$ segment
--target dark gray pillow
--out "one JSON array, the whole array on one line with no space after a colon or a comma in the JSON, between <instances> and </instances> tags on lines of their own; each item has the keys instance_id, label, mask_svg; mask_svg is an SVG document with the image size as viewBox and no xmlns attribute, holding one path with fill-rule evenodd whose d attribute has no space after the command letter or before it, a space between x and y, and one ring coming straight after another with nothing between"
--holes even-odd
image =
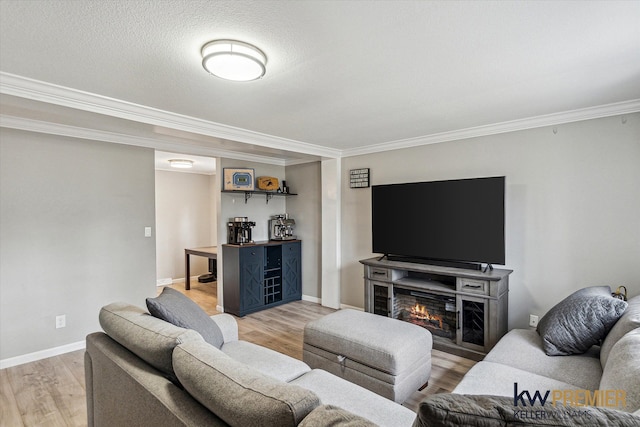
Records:
<instances>
[{"instance_id":1,"label":"dark gray pillow","mask_svg":"<svg viewBox=\"0 0 640 427\"><path fill-rule=\"evenodd\" d=\"M545 353L550 356L561 355L582 354L605 338L607 334L626 309L627 303L611 296L611 289L607 286L582 288L563 300L547 312L539 322L537 330L542 339Z\"/></svg>"},{"instance_id":2,"label":"dark gray pillow","mask_svg":"<svg viewBox=\"0 0 640 427\"><path fill-rule=\"evenodd\" d=\"M180 327L194 330L200 334L206 342L220 349L224 341L222 332L216 323L193 301L178 291L171 288L165 287L160 295L155 298L147 298L146 303L148 310L153 316L161 319Z\"/></svg>"},{"instance_id":3,"label":"dark gray pillow","mask_svg":"<svg viewBox=\"0 0 640 427\"><path fill-rule=\"evenodd\" d=\"M543 406L538 402L531 407L527 401L527 406L514 406L514 399L510 397L479 395L464 395L443 393L430 396L421 403L413 427L456 427L461 426L498 427L522 425L527 426L621 426L639 426L640 417L618 410L599 407L565 407L559 403L554 406L550 400Z\"/></svg>"}]
</instances>

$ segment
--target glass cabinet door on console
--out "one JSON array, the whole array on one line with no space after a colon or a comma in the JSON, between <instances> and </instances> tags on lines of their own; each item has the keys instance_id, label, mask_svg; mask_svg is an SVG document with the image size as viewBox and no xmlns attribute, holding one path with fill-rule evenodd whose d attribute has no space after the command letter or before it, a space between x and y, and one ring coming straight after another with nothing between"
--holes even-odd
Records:
<instances>
[{"instance_id":1,"label":"glass cabinet door on console","mask_svg":"<svg viewBox=\"0 0 640 427\"><path fill-rule=\"evenodd\" d=\"M457 306L459 310L459 323L457 339L457 344L462 346L480 351L483 351L488 341L487 336L489 330L488 325L488 313L486 303L486 299L459 295L457 298Z\"/></svg>"}]
</instances>

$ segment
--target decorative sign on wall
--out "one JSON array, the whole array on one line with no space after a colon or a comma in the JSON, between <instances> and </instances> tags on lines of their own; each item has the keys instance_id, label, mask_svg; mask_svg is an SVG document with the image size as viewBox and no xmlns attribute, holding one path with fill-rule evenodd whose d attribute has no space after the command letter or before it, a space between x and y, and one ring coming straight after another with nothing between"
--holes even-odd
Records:
<instances>
[{"instance_id":1,"label":"decorative sign on wall","mask_svg":"<svg viewBox=\"0 0 640 427\"><path fill-rule=\"evenodd\" d=\"M255 187L254 169L242 168L223 168L224 182L223 190L232 190L253 191Z\"/></svg>"},{"instance_id":2,"label":"decorative sign on wall","mask_svg":"<svg viewBox=\"0 0 640 427\"><path fill-rule=\"evenodd\" d=\"M350 188L365 188L370 186L369 175L370 177L370 168L362 168L360 169L354 169L350 170Z\"/></svg>"}]
</instances>

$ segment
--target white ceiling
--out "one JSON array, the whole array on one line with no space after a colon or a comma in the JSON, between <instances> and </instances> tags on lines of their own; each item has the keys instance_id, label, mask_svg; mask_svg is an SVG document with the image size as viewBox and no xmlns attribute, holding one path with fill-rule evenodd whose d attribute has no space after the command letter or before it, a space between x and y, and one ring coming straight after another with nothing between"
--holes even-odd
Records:
<instances>
[{"instance_id":1,"label":"white ceiling","mask_svg":"<svg viewBox=\"0 0 640 427\"><path fill-rule=\"evenodd\" d=\"M291 163L425 143L640 110L640 1L224 1L196 0L26 1L0 0L0 93L2 126L29 129L145 145L169 151L206 155L242 156ZM253 43L268 55L267 72L263 79L244 83L224 81L207 74L201 66L200 49L208 40L230 38Z\"/></svg>"}]
</instances>

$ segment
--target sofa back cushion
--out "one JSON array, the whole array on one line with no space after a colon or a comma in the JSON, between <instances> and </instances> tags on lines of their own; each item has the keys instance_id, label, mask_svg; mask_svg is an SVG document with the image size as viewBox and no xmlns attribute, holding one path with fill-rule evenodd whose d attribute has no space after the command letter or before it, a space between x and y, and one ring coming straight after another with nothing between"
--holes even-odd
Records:
<instances>
[{"instance_id":1,"label":"sofa back cushion","mask_svg":"<svg viewBox=\"0 0 640 427\"><path fill-rule=\"evenodd\" d=\"M311 391L273 379L231 358L216 348L204 342L189 342L176 347L173 356L173 363L176 374L183 387L198 401L231 426L296 426L316 407L320 404L318 397Z\"/></svg>"},{"instance_id":2,"label":"sofa back cushion","mask_svg":"<svg viewBox=\"0 0 640 427\"><path fill-rule=\"evenodd\" d=\"M628 412L634 412L640 409L640 328L636 328L623 336L612 348L609 354L607 362L604 368L600 384L600 390L622 390L626 392L626 408L619 408Z\"/></svg>"},{"instance_id":3,"label":"sofa back cushion","mask_svg":"<svg viewBox=\"0 0 640 427\"><path fill-rule=\"evenodd\" d=\"M192 341L204 342L200 334L192 330L181 328L154 317L140 308L126 303L116 302L102 308L99 314L99 323L107 335L150 365L162 372L172 381L177 383L173 368L172 355L174 348L179 344Z\"/></svg>"},{"instance_id":4,"label":"sofa back cushion","mask_svg":"<svg viewBox=\"0 0 640 427\"><path fill-rule=\"evenodd\" d=\"M640 295L629 300L627 308L621 318L617 321L604 340L601 347L600 356L601 364L604 370L610 352L613 346L626 334L633 329L640 328Z\"/></svg>"},{"instance_id":5,"label":"sofa back cushion","mask_svg":"<svg viewBox=\"0 0 640 427\"><path fill-rule=\"evenodd\" d=\"M224 339L222 332L216 323L206 313L205 311L192 300L178 291L169 287L165 287L160 295L154 298L146 298L146 304L149 312L154 316L180 327L195 330L202 336L205 341L221 349Z\"/></svg>"}]
</instances>

